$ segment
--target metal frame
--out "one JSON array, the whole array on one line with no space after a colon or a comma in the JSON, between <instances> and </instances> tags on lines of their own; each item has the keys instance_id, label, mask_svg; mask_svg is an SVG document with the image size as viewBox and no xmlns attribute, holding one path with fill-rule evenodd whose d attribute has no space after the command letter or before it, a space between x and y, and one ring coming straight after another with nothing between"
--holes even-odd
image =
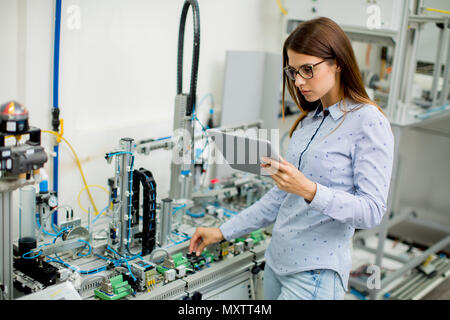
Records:
<instances>
[{"instance_id":1,"label":"metal frame","mask_svg":"<svg viewBox=\"0 0 450 320\"><path fill-rule=\"evenodd\" d=\"M360 288L368 289L369 293L369 299L376 299L381 290L398 278L420 265L428 256L441 250L450 244L450 229L439 226L422 219L410 219L410 213L399 217L398 188L400 161L398 155L402 132L404 129L418 127L446 116L444 113L442 117L437 116L431 119L414 121L409 123L405 121L406 112L410 102L412 80L416 66L416 52L421 29L424 23L431 23L440 22L444 23L444 30L441 30L433 77L432 108L438 104L445 105L448 93L448 84L450 69L450 55L447 55L442 94L438 102L437 96L438 82L440 75L443 48L450 50L450 41L449 18L427 17L419 15L422 4L422 0L405 0L401 26L396 38L396 49L394 57L391 85L388 101L387 113L390 119L395 139L394 165L392 173L391 184L386 212L379 227L369 230L363 230L356 233L354 237L355 247L360 248L375 254L375 265L381 266L384 257L403 263L402 267L381 280L381 289L369 289L366 283L356 278L349 278L349 284ZM389 228L406 219L411 222L441 231L447 231L446 236L419 255L411 259L405 259L386 254L383 249ZM376 249L366 247L359 240L374 234L378 234L378 243ZM413 9L416 14L408 15L408 9L410 4L414 5ZM407 28L413 26L412 30Z\"/></svg>"},{"instance_id":2,"label":"metal frame","mask_svg":"<svg viewBox=\"0 0 450 320\"><path fill-rule=\"evenodd\" d=\"M8 300L13 298L13 279L12 274L13 258L12 227L12 192L0 192L0 202L1 214L0 212L1 232L0 257L0 284L2 285L2 289L0 289L0 300Z\"/></svg>"}]
</instances>

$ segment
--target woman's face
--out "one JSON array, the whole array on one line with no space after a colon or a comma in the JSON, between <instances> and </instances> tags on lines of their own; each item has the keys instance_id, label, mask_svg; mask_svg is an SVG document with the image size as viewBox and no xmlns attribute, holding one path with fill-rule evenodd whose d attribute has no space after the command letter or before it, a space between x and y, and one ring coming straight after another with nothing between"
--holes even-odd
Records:
<instances>
[{"instance_id":1,"label":"woman's face","mask_svg":"<svg viewBox=\"0 0 450 320\"><path fill-rule=\"evenodd\" d=\"M339 82L338 73L340 69L334 61L330 64L331 60L328 60L312 68L313 78L309 79L305 79L297 74L295 78L295 86L300 89L301 92L307 101L310 102L316 101L325 97L330 94L337 94L339 90L338 91ZM298 53L288 49L287 52L289 66L293 67L295 70L299 70L300 67L306 65L314 65L324 60L322 58Z\"/></svg>"}]
</instances>

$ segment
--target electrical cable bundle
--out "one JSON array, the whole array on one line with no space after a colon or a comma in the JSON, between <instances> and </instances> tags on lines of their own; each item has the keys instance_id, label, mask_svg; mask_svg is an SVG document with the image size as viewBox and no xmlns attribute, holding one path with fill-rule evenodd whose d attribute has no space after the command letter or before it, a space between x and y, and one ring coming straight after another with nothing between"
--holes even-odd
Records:
<instances>
[{"instance_id":1,"label":"electrical cable bundle","mask_svg":"<svg viewBox=\"0 0 450 320\"><path fill-rule=\"evenodd\" d=\"M197 0L186 0L183 6L179 29L178 47L177 68L177 93L178 95L182 94L183 72L183 58L184 36L186 17L190 6L192 6L193 16L193 28L194 32L193 47L192 63L190 87L186 110L186 115L191 116L195 105L196 99L197 80L199 60L200 42L200 23L199 8Z\"/></svg>"},{"instance_id":2,"label":"electrical cable bundle","mask_svg":"<svg viewBox=\"0 0 450 320\"><path fill-rule=\"evenodd\" d=\"M143 188L143 216L142 239L142 256L144 256L151 253L155 246L156 242L156 183L151 172L143 168L133 171L132 202L132 212L131 216L132 220L132 225L138 225L139 221L140 195L140 184Z\"/></svg>"}]
</instances>

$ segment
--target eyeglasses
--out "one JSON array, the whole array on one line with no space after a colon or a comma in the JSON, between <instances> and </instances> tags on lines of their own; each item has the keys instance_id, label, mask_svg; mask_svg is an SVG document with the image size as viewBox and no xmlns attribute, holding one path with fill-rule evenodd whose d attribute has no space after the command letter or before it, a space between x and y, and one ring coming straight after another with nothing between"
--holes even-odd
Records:
<instances>
[{"instance_id":1,"label":"eyeglasses","mask_svg":"<svg viewBox=\"0 0 450 320\"><path fill-rule=\"evenodd\" d=\"M308 65L308 64L300 66L298 70L290 66L284 67L284 71L288 78L294 81L295 81L296 76L297 74L301 76L301 77L305 79L309 79L313 78L313 68L318 65L322 63L327 60L323 60L315 64Z\"/></svg>"}]
</instances>

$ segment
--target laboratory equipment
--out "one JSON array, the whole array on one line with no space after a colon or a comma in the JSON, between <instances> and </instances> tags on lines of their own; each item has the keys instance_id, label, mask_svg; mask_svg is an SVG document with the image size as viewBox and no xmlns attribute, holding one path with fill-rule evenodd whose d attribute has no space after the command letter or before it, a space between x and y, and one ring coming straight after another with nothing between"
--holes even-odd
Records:
<instances>
[{"instance_id":1,"label":"laboratory equipment","mask_svg":"<svg viewBox=\"0 0 450 320\"><path fill-rule=\"evenodd\" d=\"M19 212L19 253L22 255L28 252L37 247L36 234L37 227L36 218L36 192L34 186L25 186L20 189Z\"/></svg>"},{"instance_id":2,"label":"laboratory equipment","mask_svg":"<svg viewBox=\"0 0 450 320\"><path fill-rule=\"evenodd\" d=\"M13 272L12 211L12 192L19 188L34 184L38 180L40 179L39 172L47 160L47 156L44 150L40 145L40 129L34 127L30 127L28 123L28 110L21 104L15 101L10 101L0 106L0 203L1 212L0 229L0 237L1 241L0 254L0 299L13 299ZM32 216L33 204L29 196L23 196L24 220L23 226L22 250L28 246L34 246L32 225L33 226ZM6 144L6 137L11 136L16 140L16 144ZM21 135L28 135L29 139L23 143L19 143Z\"/></svg>"}]
</instances>

